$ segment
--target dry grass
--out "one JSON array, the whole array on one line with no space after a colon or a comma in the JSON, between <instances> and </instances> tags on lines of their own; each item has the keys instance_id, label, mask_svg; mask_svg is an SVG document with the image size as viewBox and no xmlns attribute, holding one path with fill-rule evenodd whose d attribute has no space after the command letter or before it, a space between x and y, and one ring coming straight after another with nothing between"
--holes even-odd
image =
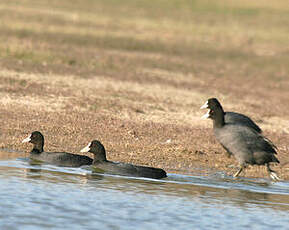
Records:
<instances>
[{"instance_id":1,"label":"dry grass","mask_svg":"<svg viewBox=\"0 0 289 230\"><path fill-rule=\"evenodd\" d=\"M153 2L142 0L137 1L127 0L121 2L113 0L99 1L40 1L30 0L20 1L13 0L0 3L0 76L1 130L0 147L28 151L31 146L20 144L21 139L34 130L41 130L46 138L46 149L77 152L92 139L101 139L108 151L109 159L162 167L170 171L180 171L184 173L197 173L204 170L223 170L232 174L235 170L231 166L236 164L236 160L226 158L224 151L212 135L211 122L198 119L204 113L198 109L207 98L214 96L220 99L226 110L238 111L249 115L263 128L264 132L279 148L280 165L274 167L283 178L288 180L289 159L288 154L289 128L289 66L288 15L289 7L286 1L270 2L264 0L254 1L220 1L158 0ZM252 167L244 172L244 176L265 177L266 171L257 167Z\"/></svg>"}]
</instances>

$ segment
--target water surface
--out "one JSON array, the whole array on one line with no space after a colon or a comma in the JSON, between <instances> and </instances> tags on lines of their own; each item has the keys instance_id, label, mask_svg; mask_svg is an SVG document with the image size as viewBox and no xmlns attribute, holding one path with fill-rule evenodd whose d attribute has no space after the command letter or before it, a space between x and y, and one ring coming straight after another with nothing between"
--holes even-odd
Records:
<instances>
[{"instance_id":1,"label":"water surface","mask_svg":"<svg viewBox=\"0 0 289 230\"><path fill-rule=\"evenodd\" d=\"M30 165L25 157L0 160L0 229L6 230L19 229L142 229L165 229L273 229L289 229L289 182L272 182L268 179L250 179L246 178L234 179L221 173L193 176L174 174L168 174L168 178L160 180L96 174L91 174L89 168L67 168L48 165Z\"/></svg>"}]
</instances>

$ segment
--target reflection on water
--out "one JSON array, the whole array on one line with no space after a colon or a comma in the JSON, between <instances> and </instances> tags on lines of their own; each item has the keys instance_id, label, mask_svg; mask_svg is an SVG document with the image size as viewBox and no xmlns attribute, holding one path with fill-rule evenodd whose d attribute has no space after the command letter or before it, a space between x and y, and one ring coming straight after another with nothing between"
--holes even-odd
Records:
<instances>
[{"instance_id":1,"label":"reflection on water","mask_svg":"<svg viewBox=\"0 0 289 230\"><path fill-rule=\"evenodd\" d=\"M214 174L206 176L189 176L174 174L168 174L168 178L159 180L95 174L90 173L89 167L75 168L67 168L48 165L30 165L26 158L14 160L0 161L0 202L1 206L0 213L0 229L24 229L23 225L29 229L149 229L225 229L260 228L264 229L279 228L288 229L289 215L289 182L284 182L273 183L265 179L234 179L221 174Z\"/></svg>"},{"instance_id":2,"label":"reflection on water","mask_svg":"<svg viewBox=\"0 0 289 230\"><path fill-rule=\"evenodd\" d=\"M10 149L4 148L0 148L0 160L4 160L13 159L21 157L25 157L28 156L28 153L24 153L26 152Z\"/></svg>"}]
</instances>

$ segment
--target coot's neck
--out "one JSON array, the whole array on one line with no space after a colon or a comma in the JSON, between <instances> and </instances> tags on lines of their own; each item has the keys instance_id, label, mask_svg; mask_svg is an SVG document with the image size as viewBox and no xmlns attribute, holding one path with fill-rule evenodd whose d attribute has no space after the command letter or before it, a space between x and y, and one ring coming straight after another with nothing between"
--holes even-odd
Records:
<instances>
[{"instance_id":1,"label":"coot's neck","mask_svg":"<svg viewBox=\"0 0 289 230\"><path fill-rule=\"evenodd\" d=\"M43 152L44 150L43 149L44 143L42 142L40 143L34 144L34 146L31 152L32 153L39 154Z\"/></svg>"},{"instance_id":2,"label":"coot's neck","mask_svg":"<svg viewBox=\"0 0 289 230\"><path fill-rule=\"evenodd\" d=\"M224 126L225 124L224 117L225 113L222 108L218 108L220 109L215 110L215 116L214 114L213 124L214 128L220 128Z\"/></svg>"},{"instance_id":3,"label":"coot's neck","mask_svg":"<svg viewBox=\"0 0 289 230\"><path fill-rule=\"evenodd\" d=\"M104 151L103 151L100 153L94 153L94 157L93 164L101 163L103 162L107 162L105 149Z\"/></svg>"}]
</instances>

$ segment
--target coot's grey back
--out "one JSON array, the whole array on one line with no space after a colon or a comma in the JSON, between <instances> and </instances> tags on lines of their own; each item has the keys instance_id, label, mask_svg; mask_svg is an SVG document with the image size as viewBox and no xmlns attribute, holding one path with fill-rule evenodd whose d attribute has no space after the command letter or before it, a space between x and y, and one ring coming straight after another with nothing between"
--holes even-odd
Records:
<instances>
[{"instance_id":1,"label":"coot's grey back","mask_svg":"<svg viewBox=\"0 0 289 230\"><path fill-rule=\"evenodd\" d=\"M119 163L108 161L106 162L102 162L97 164L93 164L94 171L95 170L102 170L105 172L113 174L127 176L142 177L158 179L163 178L167 176L165 171L162 169L149 167L141 166L134 165L126 163Z\"/></svg>"},{"instance_id":2,"label":"coot's grey back","mask_svg":"<svg viewBox=\"0 0 289 230\"><path fill-rule=\"evenodd\" d=\"M225 112L225 117L224 115L225 123L238 123L238 124L246 126L255 130L256 132L261 133L262 131L260 127L250 118L247 116L243 114L232 112Z\"/></svg>"},{"instance_id":3,"label":"coot's grey back","mask_svg":"<svg viewBox=\"0 0 289 230\"><path fill-rule=\"evenodd\" d=\"M276 152L273 145L266 139L263 136L252 129L247 127L243 125L235 124L227 124L221 128L215 128L214 131L216 137L218 141L230 151L236 157L240 164L246 163L253 164L262 164L272 162L276 162L278 161L274 155Z\"/></svg>"},{"instance_id":4,"label":"coot's grey back","mask_svg":"<svg viewBox=\"0 0 289 230\"><path fill-rule=\"evenodd\" d=\"M86 156L81 155L73 154L62 152L43 152L40 154L36 154L32 152L31 151L30 158L30 159L44 162L60 166L67 167L79 167L83 165L91 165L93 161L92 159Z\"/></svg>"}]
</instances>

